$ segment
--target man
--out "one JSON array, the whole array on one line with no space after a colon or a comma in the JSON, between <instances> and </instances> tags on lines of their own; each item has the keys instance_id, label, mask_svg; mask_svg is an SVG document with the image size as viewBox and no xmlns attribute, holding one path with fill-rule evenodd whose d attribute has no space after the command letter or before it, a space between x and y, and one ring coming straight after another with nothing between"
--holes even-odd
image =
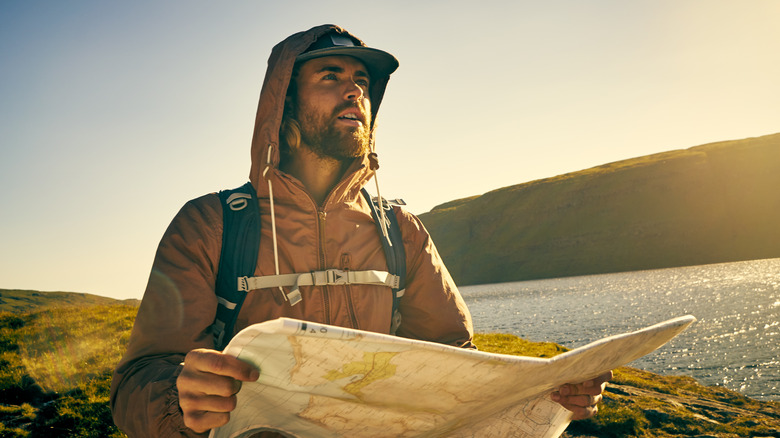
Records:
<instances>
[{"instance_id":1,"label":"man","mask_svg":"<svg viewBox=\"0 0 780 438\"><path fill-rule=\"evenodd\" d=\"M387 264L367 201L358 192L379 168L373 150L373 130L386 83L398 64L391 54L364 46L361 41L336 26L324 25L291 36L273 49L259 102L252 147L250 179L260 202L262 236L255 275L298 273L332 269L387 271ZM116 424L130 436L196 436L228 422L242 381L255 381L262 371L216 350L212 330L217 304L214 290L222 238L222 205L214 193L188 202L176 216L161 241L125 356L117 367L112 384L111 405ZM399 222L406 254L406 291L400 303L400 326L391 321L392 297L385 285L333 285L300 287L300 303L279 287L249 292L238 316L234 332L252 324L280 317L288 317L407 337L473 349L471 316L420 220L397 207L393 211ZM553 396L580 419L594 414L606 376L583 385L567 385Z\"/></svg>"}]
</instances>

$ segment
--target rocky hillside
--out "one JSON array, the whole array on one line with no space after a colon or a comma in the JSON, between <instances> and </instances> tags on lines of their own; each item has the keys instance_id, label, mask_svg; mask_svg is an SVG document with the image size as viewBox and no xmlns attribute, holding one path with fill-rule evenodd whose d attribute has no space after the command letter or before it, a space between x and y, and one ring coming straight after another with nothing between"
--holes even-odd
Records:
<instances>
[{"instance_id":1,"label":"rocky hillside","mask_svg":"<svg viewBox=\"0 0 780 438\"><path fill-rule=\"evenodd\" d=\"M755 259L780 257L780 133L768 136L709 144L611 163L577 172L500 189L475 197L452 201L419 216L431 233L441 254L457 283L464 285L682 266Z\"/></svg>"}]
</instances>

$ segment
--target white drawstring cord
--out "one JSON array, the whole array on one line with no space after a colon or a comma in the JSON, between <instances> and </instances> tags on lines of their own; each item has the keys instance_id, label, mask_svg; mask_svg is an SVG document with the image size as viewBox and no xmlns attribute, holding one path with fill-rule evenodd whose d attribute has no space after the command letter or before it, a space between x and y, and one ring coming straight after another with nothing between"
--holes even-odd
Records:
<instances>
[{"instance_id":1,"label":"white drawstring cord","mask_svg":"<svg viewBox=\"0 0 780 438\"><path fill-rule=\"evenodd\" d=\"M377 173L375 169L374 177L377 193L378 203L380 207L381 227L383 233L386 240L391 247L392 245L392 241L389 237L387 226L387 220L385 215L384 202L380 192Z\"/></svg>"},{"instance_id":2,"label":"white drawstring cord","mask_svg":"<svg viewBox=\"0 0 780 438\"><path fill-rule=\"evenodd\" d=\"M263 177L267 180L269 191L272 236L275 270L276 275L280 275L278 256L277 241L277 237L275 221L274 198L271 178L266 176L271 166L272 149L274 145L270 144L268 148L267 165L263 172ZM278 287L286 302L287 300L287 296L281 286Z\"/></svg>"},{"instance_id":3,"label":"white drawstring cord","mask_svg":"<svg viewBox=\"0 0 780 438\"><path fill-rule=\"evenodd\" d=\"M384 207L385 204L380 192L378 178L378 168L379 170L378 156L375 151L375 143L372 138L370 145L371 151L369 155L369 162L371 167L374 172L373 179L374 177L377 193L377 197L380 213L381 222L380 227L386 241L392 246L392 242L389 236L387 225L387 220Z\"/></svg>"}]
</instances>

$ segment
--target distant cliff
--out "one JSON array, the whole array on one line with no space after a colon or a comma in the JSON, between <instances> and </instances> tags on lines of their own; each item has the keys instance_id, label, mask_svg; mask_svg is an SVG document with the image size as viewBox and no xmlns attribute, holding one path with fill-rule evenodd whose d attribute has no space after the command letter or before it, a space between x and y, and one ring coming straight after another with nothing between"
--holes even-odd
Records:
<instances>
[{"instance_id":1,"label":"distant cliff","mask_svg":"<svg viewBox=\"0 0 780 438\"><path fill-rule=\"evenodd\" d=\"M761 137L715 143L611 163L581 171L495 190L482 195L443 204L419 216L431 233L448 268L458 284L465 285L683 266L733 261L780 257L780 137L780 133Z\"/></svg>"}]
</instances>

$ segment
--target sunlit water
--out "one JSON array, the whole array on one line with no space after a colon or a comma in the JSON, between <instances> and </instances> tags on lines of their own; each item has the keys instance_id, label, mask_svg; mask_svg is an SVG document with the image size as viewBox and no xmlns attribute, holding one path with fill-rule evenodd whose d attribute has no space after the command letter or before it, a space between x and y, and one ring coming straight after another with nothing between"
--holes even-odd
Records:
<instances>
[{"instance_id":1,"label":"sunlit water","mask_svg":"<svg viewBox=\"0 0 780 438\"><path fill-rule=\"evenodd\" d=\"M662 374L682 374L692 376L705 385L721 385L757 399L780 401L780 258L753 261L635 272L463 287L461 291L472 312L476 332L497 332L514 334L533 341L551 341L573 348L604 337L642 328L675 317L692 313L698 320L691 327L655 352L631 363L635 367Z\"/></svg>"}]
</instances>

